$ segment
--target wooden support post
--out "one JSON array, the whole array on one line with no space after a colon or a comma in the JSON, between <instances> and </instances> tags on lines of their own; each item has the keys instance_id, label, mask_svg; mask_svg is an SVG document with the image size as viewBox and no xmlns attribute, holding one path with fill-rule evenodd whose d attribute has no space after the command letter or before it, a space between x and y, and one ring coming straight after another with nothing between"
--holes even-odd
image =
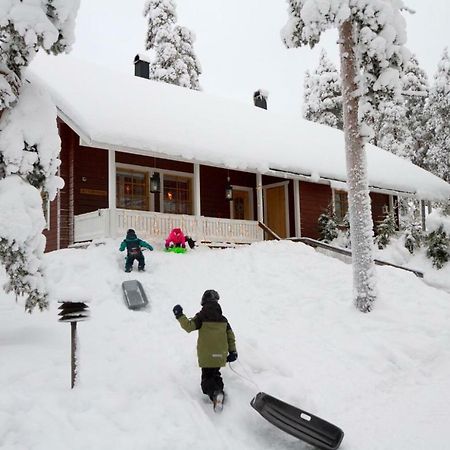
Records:
<instances>
[{"instance_id":1,"label":"wooden support post","mask_svg":"<svg viewBox=\"0 0 450 450\"><path fill-rule=\"evenodd\" d=\"M295 233L295 237L301 237L301 221L300 198L300 192L299 183L300 183L298 179L293 180L294 196L294 213Z\"/></svg>"},{"instance_id":2,"label":"wooden support post","mask_svg":"<svg viewBox=\"0 0 450 450\"><path fill-rule=\"evenodd\" d=\"M194 190L193 188L194 194L194 215L196 216L200 216L201 214L201 203L200 182L200 164L196 163L194 165Z\"/></svg>"},{"instance_id":3,"label":"wooden support post","mask_svg":"<svg viewBox=\"0 0 450 450\"><path fill-rule=\"evenodd\" d=\"M263 198L262 178L261 174L257 173L256 176L256 186L257 208L257 220L260 222L264 222Z\"/></svg>"}]
</instances>

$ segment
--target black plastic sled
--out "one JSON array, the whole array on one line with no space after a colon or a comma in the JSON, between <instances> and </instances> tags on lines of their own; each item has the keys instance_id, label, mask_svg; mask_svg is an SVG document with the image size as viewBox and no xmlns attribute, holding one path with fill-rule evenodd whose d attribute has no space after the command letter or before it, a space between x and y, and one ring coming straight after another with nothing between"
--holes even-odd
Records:
<instances>
[{"instance_id":1,"label":"black plastic sled","mask_svg":"<svg viewBox=\"0 0 450 450\"><path fill-rule=\"evenodd\" d=\"M140 309L144 307L149 303L145 292L141 284L138 280L127 280L122 283L122 287L124 295L124 299L126 304L128 308L133 310Z\"/></svg>"},{"instance_id":2,"label":"black plastic sled","mask_svg":"<svg viewBox=\"0 0 450 450\"><path fill-rule=\"evenodd\" d=\"M250 402L251 406L272 424L285 432L318 448L326 450L337 450L343 439L344 435L343 431L336 426L326 421L307 412L295 407L267 394L260 392Z\"/></svg>"}]
</instances>

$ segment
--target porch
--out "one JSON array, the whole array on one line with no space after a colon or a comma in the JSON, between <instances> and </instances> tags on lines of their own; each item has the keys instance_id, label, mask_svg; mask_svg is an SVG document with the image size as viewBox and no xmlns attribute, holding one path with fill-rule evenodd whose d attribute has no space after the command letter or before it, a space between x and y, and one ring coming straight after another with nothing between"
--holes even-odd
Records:
<instances>
[{"instance_id":1,"label":"porch","mask_svg":"<svg viewBox=\"0 0 450 450\"><path fill-rule=\"evenodd\" d=\"M74 221L74 242L81 242L94 239L124 237L128 228L136 229L138 236L146 240L164 240L173 228L178 227L182 229L185 235L190 235L196 242L230 242L238 244L245 244L264 240L264 234L257 221L228 219L189 215L160 213L156 212L121 209L99 209L99 210L75 216Z\"/></svg>"}]
</instances>

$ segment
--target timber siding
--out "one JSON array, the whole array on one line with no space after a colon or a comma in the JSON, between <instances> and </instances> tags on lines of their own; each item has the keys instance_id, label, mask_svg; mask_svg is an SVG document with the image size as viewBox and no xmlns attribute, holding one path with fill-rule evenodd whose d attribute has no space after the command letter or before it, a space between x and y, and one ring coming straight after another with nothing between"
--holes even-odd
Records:
<instances>
[{"instance_id":1,"label":"timber siding","mask_svg":"<svg viewBox=\"0 0 450 450\"><path fill-rule=\"evenodd\" d=\"M331 186L301 181L300 184L300 203L301 225L301 233L303 237L309 237L315 239L319 239L318 219L320 215L327 210L332 201L332 191L330 187Z\"/></svg>"},{"instance_id":2,"label":"timber siding","mask_svg":"<svg viewBox=\"0 0 450 450\"><path fill-rule=\"evenodd\" d=\"M61 149L60 156L61 164L59 168L59 175L64 181L64 187L58 193L55 199L50 204L50 229L44 230L44 234L47 240L46 245L46 251L53 251L61 248L65 248L73 242L73 222L74 200L73 192L74 176L74 162L75 148L78 144L78 135L74 132L64 123L59 119L57 123L61 141Z\"/></svg>"},{"instance_id":3,"label":"timber siding","mask_svg":"<svg viewBox=\"0 0 450 450\"><path fill-rule=\"evenodd\" d=\"M225 198L225 188L227 184L227 177L230 176L230 183L236 186L249 187L253 189L253 214L256 218L256 175L251 173L223 169L209 166L202 165L200 169L201 212L201 215L208 217L226 218L230 218L230 203Z\"/></svg>"}]
</instances>

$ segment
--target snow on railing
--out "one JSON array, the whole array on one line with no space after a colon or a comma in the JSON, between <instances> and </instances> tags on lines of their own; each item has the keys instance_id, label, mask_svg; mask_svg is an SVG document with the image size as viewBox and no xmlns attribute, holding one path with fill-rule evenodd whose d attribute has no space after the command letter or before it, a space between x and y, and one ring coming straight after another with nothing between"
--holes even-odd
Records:
<instances>
[{"instance_id":1,"label":"snow on railing","mask_svg":"<svg viewBox=\"0 0 450 450\"><path fill-rule=\"evenodd\" d=\"M108 237L123 237L129 228L135 229L138 235L145 239L156 238L165 239L173 228L178 227L182 229L185 235L190 235L195 241L246 243L254 242L263 240L263 233L256 221L238 220L197 216L170 214L120 209L113 210L107 209L102 209L97 211L75 216L75 242Z\"/></svg>"}]
</instances>

